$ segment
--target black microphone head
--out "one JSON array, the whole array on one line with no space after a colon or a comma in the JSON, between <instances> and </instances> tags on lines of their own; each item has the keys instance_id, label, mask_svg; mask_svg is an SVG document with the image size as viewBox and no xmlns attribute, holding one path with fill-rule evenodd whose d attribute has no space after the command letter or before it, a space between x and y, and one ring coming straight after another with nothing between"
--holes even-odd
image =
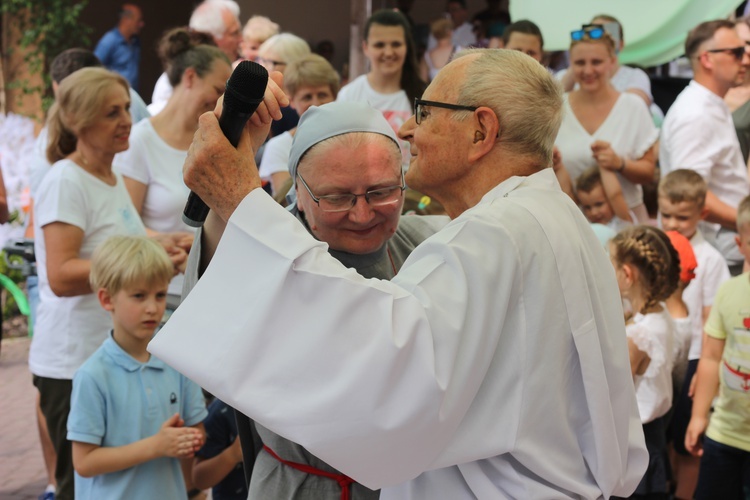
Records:
<instances>
[{"instance_id":1,"label":"black microphone head","mask_svg":"<svg viewBox=\"0 0 750 500\"><path fill-rule=\"evenodd\" d=\"M240 113L250 113L254 112L259 103L263 99L268 79L268 72L264 67L257 63L250 61L241 61L232 73L227 82L224 97L223 106Z\"/></svg>"}]
</instances>

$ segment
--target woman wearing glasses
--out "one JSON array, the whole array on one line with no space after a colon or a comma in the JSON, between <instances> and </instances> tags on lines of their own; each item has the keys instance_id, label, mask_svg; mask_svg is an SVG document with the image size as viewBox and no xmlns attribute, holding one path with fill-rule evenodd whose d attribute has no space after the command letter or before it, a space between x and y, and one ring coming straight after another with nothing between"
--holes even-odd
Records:
<instances>
[{"instance_id":1,"label":"woman wearing glasses","mask_svg":"<svg viewBox=\"0 0 750 500\"><path fill-rule=\"evenodd\" d=\"M648 214L643 203L643 193L640 185L653 181L656 157L655 151L658 134L649 112L642 99L631 93L619 92L610 84L610 74L617 63L614 40L599 25L589 25L572 33L572 42L570 48L571 70L578 88L567 94L564 104L563 120L556 142L565 166L574 184L579 175L589 168L594 167L615 172L622 187L623 194L631 212L637 222L648 222Z\"/></svg>"},{"instance_id":2,"label":"woman wearing glasses","mask_svg":"<svg viewBox=\"0 0 750 500\"><path fill-rule=\"evenodd\" d=\"M415 53L415 46L408 21L404 15L399 12L390 10L382 10L374 13L366 22L364 32L363 50L370 63L370 69L367 74L359 76L341 89L337 101L351 101L366 102L383 113L396 133L413 113L412 101L421 96L427 84L419 77L419 69ZM401 141L402 163L407 168L410 156L408 142Z\"/></svg>"}]
</instances>

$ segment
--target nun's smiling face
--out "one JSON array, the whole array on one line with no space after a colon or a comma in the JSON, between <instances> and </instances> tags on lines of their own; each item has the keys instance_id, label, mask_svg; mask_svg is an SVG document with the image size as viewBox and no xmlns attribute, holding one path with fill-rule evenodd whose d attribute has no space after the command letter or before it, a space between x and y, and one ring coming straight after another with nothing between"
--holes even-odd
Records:
<instances>
[{"instance_id":1,"label":"nun's smiling face","mask_svg":"<svg viewBox=\"0 0 750 500\"><path fill-rule=\"evenodd\" d=\"M357 197L356 202L350 209L336 212L325 212L312 197L310 191L315 197L350 194L361 195L367 192L402 185L400 150L390 138L376 134L366 134L365 142L359 145L337 144L325 147L324 153L303 159L300 165L296 182L299 209L303 214L313 235L321 241L328 243L332 249L355 254L367 254L379 250L396 231L403 203L403 196L400 189L391 191L390 197L382 199L388 204L374 206L362 196ZM304 178L310 193L299 178ZM371 203L376 198L370 197Z\"/></svg>"}]
</instances>

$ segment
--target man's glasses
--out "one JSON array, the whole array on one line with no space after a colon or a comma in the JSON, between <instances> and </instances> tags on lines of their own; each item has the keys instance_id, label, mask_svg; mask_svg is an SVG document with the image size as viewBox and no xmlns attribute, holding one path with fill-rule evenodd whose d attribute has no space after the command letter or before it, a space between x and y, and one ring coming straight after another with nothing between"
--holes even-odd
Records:
<instances>
[{"instance_id":1,"label":"man's glasses","mask_svg":"<svg viewBox=\"0 0 750 500\"><path fill-rule=\"evenodd\" d=\"M731 53L734 57L734 58L738 60L742 60L746 50L746 46L738 46L740 47L729 48L709 49L704 52L711 53ZM746 42L747 45L750 42Z\"/></svg>"},{"instance_id":2,"label":"man's glasses","mask_svg":"<svg viewBox=\"0 0 750 500\"><path fill-rule=\"evenodd\" d=\"M594 24L589 25L584 25L581 30L576 30L571 32L571 38L573 41L590 40L597 40L603 38L605 31L603 25Z\"/></svg>"},{"instance_id":3,"label":"man's glasses","mask_svg":"<svg viewBox=\"0 0 750 500\"><path fill-rule=\"evenodd\" d=\"M479 108L475 106L469 106L446 103L434 101L428 101L417 98L415 98L414 103L415 117L416 125L420 124L425 115L424 107L427 106L438 107L454 111L474 111Z\"/></svg>"},{"instance_id":4,"label":"man's glasses","mask_svg":"<svg viewBox=\"0 0 750 500\"><path fill-rule=\"evenodd\" d=\"M349 193L319 196L314 195L304 179L298 172L297 175L305 188L313 200L323 212L344 212L349 210L354 207L359 197L364 197L366 202L373 207L389 205L397 203L401 199L403 191L406 189L403 170L401 173L401 184L396 186L391 186L367 191L363 194L358 194Z\"/></svg>"}]
</instances>

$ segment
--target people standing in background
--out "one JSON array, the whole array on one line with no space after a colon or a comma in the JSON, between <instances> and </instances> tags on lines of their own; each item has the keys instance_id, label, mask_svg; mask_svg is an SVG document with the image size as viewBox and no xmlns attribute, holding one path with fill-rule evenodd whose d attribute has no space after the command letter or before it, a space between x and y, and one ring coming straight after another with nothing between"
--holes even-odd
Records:
<instances>
[{"instance_id":1,"label":"people standing in background","mask_svg":"<svg viewBox=\"0 0 750 500\"><path fill-rule=\"evenodd\" d=\"M239 20L240 10L238 4L233 0L206 0L195 8L189 22L189 27L193 30L208 33L213 37L215 43L226 55L232 63L239 57L240 44L242 40L241 27ZM152 96L152 101L148 108L151 115L156 115L166 104L173 90L165 71L156 82Z\"/></svg>"},{"instance_id":2,"label":"people standing in background","mask_svg":"<svg viewBox=\"0 0 750 500\"><path fill-rule=\"evenodd\" d=\"M743 81L750 59L744 41L738 36L733 22L722 20L703 22L691 30L685 42L685 52L692 63L694 78L679 95L669 110L662 125L659 157L661 171L665 174L677 169L689 169L701 174L708 187L705 201L706 215L700 229L707 241L717 248L726 260L732 275L739 275L742 271L744 260L735 243L737 208L742 199L750 193L747 164L743 159L730 111L723 99L729 90Z\"/></svg>"},{"instance_id":3,"label":"people standing in background","mask_svg":"<svg viewBox=\"0 0 750 500\"><path fill-rule=\"evenodd\" d=\"M452 39L452 22L447 19L441 18L432 22L430 26L431 34L437 41L435 47L430 50L426 51L420 63L420 78L426 82L430 82L437 74L437 72L449 62L455 53L462 48L455 45Z\"/></svg>"},{"instance_id":4,"label":"people standing in background","mask_svg":"<svg viewBox=\"0 0 750 500\"><path fill-rule=\"evenodd\" d=\"M140 40L138 35L144 25L142 11L137 5L130 3L122 4L119 14L119 21L117 26L106 33L97 43L94 53L106 68L122 75L126 78L132 88L137 91L139 87L139 69L141 54Z\"/></svg>"},{"instance_id":5,"label":"people standing in background","mask_svg":"<svg viewBox=\"0 0 750 500\"><path fill-rule=\"evenodd\" d=\"M530 20L521 20L508 25L503 32L503 38L504 48L511 50L516 50L524 53L541 63L544 55L543 49L544 43L542 34L538 26Z\"/></svg>"},{"instance_id":6,"label":"people standing in background","mask_svg":"<svg viewBox=\"0 0 750 500\"><path fill-rule=\"evenodd\" d=\"M225 53L215 46L202 44L194 40L187 28L174 28L164 35L158 47L160 58L166 62L166 72L174 90L165 107L159 114L134 126L131 133L129 148L115 157L114 164L119 170L132 200L148 232L155 233L181 233L180 246L188 252L192 244L194 229L182 221L182 214L189 191L182 179L182 167L201 114L214 108L219 97L223 94L225 84L231 73L230 63ZM175 310L179 303L182 290L183 274L177 274L170 283L167 304L168 313Z\"/></svg>"},{"instance_id":7,"label":"people standing in background","mask_svg":"<svg viewBox=\"0 0 750 500\"><path fill-rule=\"evenodd\" d=\"M746 72L742 80L741 84L730 89L724 97L724 100L732 113L732 117L744 161L747 163L750 156L750 73ZM738 35L746 44L750 44L750 17L743 17L735 21L735 29Z\"/></svg>"},{"instance_id":8,"label":"people standing in background","mask_svg":"<svg viewBox=\"0 0 750 500\"><path fill-rule=\"evenodd\" d=\"M642 184L653 181L656 156L656 144L659 134L647 109L640 98L632 94L618 91L611 85L610 77L616 58L614 41L600 26L590 26L573 32L570 48L571 72L580 88L565 94L563 121L555 143L561 155L565 168L574 184L583 171L594 166L611 171L617 176L629 209L635 216L635 222L646 223L649 219L643 200Z\"/></svg>"},{"instance_id":9,"label":"people standing in background","mask_svg":"<svg viewBox=\"0 0 750 500\"><path fill-rule=\"evenodd\" d=\"M355 101L366 102L383 113L386 119L396 132L413 115L413 101L421 96L427 84L419 77L419 70L415 52L415 48L407 20L400 12L388 10L376 11L367 21L364 28L363 52L371 64L368 74L361 75L342 88L337 98L338 101ZM408 166L410 156L408 143L401 140L404 169Z\"/></svg>"},{"instance_id":10,"label":"people standing in background","mask_svg":"<svg viewBox=\"0 0 750 500\"><path fill-rule=\"evenodd\" d=\"M251 17L245 25L242 31L242 41L240 44L240 53L242 58L246 60L255 61L260 47L266 40L279 33L280 29L279 25L271 21L268 17L255 15Z\"/></svg>"},{"instance_id":11,"label":"people standing in background","mask_svg":"<svg viewBox=\"0 0 750 500\"><path fill-rule=\"evenodd\" d=\"M453 44L462 47L470 47L475 45L477 41L473 25L468 22L468 12L465 0L448 0L446 7L446 14L453 24L452 35ZM437 39L432 35L428 38L427 49L428 51L434 48L437 44Z\"/></svg>"}]
</instances>

